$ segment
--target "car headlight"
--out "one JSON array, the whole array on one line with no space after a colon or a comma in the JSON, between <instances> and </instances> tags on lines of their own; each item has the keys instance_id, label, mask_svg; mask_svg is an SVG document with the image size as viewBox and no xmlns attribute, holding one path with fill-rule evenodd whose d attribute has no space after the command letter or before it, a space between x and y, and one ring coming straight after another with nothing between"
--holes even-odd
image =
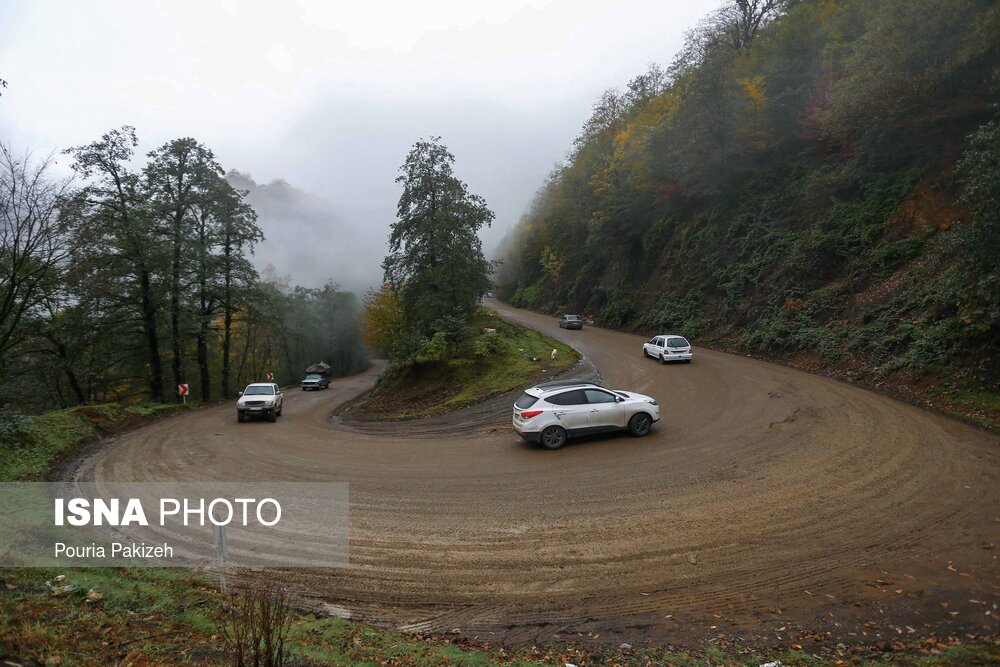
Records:
<instances>
[{"instance_id":1,"label":"car headlight","mask_svg":"<svg viewBox=\"0 0 1000 667\"><path fill-rule=\"evenodd\" d=\"M655 406L657 406L659 405L657 401L654 399L647 399L647 401L651 404Z\"/></svg>"}]
</instances>

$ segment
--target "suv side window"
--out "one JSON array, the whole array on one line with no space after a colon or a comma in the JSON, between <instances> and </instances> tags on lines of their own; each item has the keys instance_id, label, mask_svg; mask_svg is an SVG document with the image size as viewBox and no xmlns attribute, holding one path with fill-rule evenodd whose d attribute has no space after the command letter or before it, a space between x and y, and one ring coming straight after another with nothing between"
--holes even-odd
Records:
<instances>
[{"instance_id":1,"label":"suv side window","mask_svg":"<svg viewBox=\"0 0 1000 667\"><path fill-rule=\"evenodd\" d=\"M617 402L615 396L607 392L596 389L588 389L584 390L588 403L592 404L611 403Z\"/></svg>"},{"instance_id":2,"label":"suv side window","mask_svg":"<svg viewBox=\"0 0 1000 667\"><path fill-rule=\"evenodd\" d=\"M546 401L555 405L562 405L566 406L571 405L577 405L586 404L587 400L583 390L572 390L555 395L547 398Z\"/></svg>"}]
</instances>

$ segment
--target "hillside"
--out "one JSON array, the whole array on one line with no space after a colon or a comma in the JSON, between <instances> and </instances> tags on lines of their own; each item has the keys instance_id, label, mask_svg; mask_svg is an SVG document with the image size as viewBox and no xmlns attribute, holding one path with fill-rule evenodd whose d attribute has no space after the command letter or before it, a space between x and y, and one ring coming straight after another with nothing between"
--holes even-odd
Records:
<instances>
[{"instance_id":1,"label":"hillside","mask_svg":"<svg viewBox=\"0 0 1000 667\"><path fill-rule=\"evenodd\" d=\"M670 330L685 333L700 343L780 359L935 404L995 427L1000 410L1000 142L1000 7L979 0L894 2L808 0L782 3L756 17L727 6L703 22L668 69L656 67L600 99L564 164L557 167L500 251L505 263L497 276L499 295L514 305L548 311L581 311L610 326L645 332Z\"/></svg>"}]
</instances>

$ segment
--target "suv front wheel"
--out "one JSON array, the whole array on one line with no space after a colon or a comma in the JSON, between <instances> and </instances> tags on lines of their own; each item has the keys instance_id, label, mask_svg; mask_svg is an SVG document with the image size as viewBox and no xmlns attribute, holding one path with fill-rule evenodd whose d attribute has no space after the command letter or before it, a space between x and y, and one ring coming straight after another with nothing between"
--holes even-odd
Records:
<instances>
[{"instance_id":1,"label":"suv front wheel","mask_svg":"<svg viewBox=\"0 0 1000 667\"><path fill-rule=\"evenodd\" d=\"M652 420L649 414L645 413L637 413L628 421L628 430L631 435L638 437L647 435L651 431Z\"/></svg>"}]
</instances>

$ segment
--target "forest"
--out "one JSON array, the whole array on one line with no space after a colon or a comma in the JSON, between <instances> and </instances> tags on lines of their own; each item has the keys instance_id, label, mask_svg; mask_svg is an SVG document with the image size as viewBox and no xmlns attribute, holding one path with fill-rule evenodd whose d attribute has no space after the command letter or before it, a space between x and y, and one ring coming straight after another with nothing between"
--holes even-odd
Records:
<instances>
[{"instance_id":1,"label":"forest","mask_svg":"<svg viewBox=\"0 0 1000 667\"><path fill-rule=\"evenodd\" d=\"M304 366L323 360L331 365L335 375L351 374L367 366L367 354L358 332L360 305L354 295L330 283L319 290L290 285L287 279L259 275L251 260L256 245L264 239L243 191L233 188L211 150L191 137L175 139L140 157L135 129L127 126L111 131L89 144L67 149L62 155L40 160L0 146L0 394L7 415L92 403L178 402L177 384L188 384L192 399L203 401L233 398L245 383L264 380L270 371L281 385L297 381ZM60 177L53 162L67 159L74 175Z\"/></svg>"},{"instance_id":2,"label":"forest","mask_svg":"<svg viewBox=\"0 0 1000 667\"><path fill-rule=\"evenodd\" d=\"M846 376L875 384L903 378L958 395L967 390L1000 404L1000 105L1000 6L987 0L786 0L733 0L702 21L669 66L656 66L600 97L562 164L557 164L499 253L503 263L495 278L500 296L518 306L553 312L582 312L604 325L642 332L678 332L702 343L821 368L849 369Z\"/></svg>"}]
</instances>

